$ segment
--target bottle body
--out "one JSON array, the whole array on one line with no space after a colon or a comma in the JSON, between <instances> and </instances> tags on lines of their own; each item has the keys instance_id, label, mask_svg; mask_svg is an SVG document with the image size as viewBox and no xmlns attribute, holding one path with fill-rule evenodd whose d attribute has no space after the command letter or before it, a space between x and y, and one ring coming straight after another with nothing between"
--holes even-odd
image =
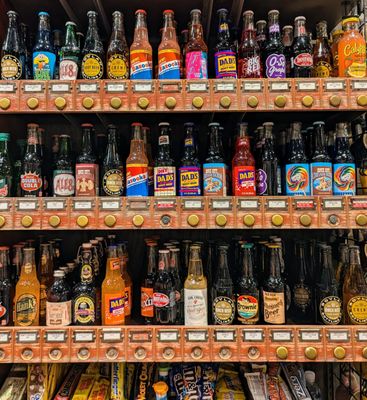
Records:
<instances>
[{"instance_id":1,"label":"bottle body","mask_svg":"<svg viewBox=\"0 0 367 400\"><path fill-rule=\"evenodd\" d=\"M51 326L55 327L62 326L67 326L71 324L72 318L71 296L70 289L65 279L65 272L58 270L54 272L54 281L47 291L46 314L46 326Z\"/></svg>"},{"instance_id":2,"label":"bottle body","mask_svg":"<svg viewBox=\"0 0 367 400\"><path fill-rule=\"evenodd\" d=\"M295 30L294 28L295 35L292 47L293 52L292 59L292 63L293 77L297 78L300 77L304 78L311 77L313 68L313 63L312 48L309 36L306 30L306 26L305 25L306 21L305 17L300 16L295 18Z\"/></svg>"},{"instance_id":3,"label":"bottle body","mask_svg":"<svg viewBox=\"0 0 367 400\"><path fill-rule=\"evenodd\" d=\"M66 36L64 45L60 51L60 63L59 70L60 80L74 80L78 79L79 69L80 49L77 42L76 33L76 24L70 21L66 22Z\"/></svg>"},{"instance_id":4,"label":"bottle body","mask_svg":"<svg viewBox=\"0 0 367 400\"><path fill-rule=\"evenodd\" d=\"M332 74L332 58L331 51L328 40L327 29L327 21L322 21L317 24L316 28L317 34L317 38L313 53L313 65L314 63L313 72L313 76L323 78L329 78Z\"/></svg>"},{"instance_id":5,"label":"bottle body","mask_svg":"<svg viewBox=\"0 0 367 400\"><path fill-rule=\"evenodd\" d=\"M57 159L56 158L53 174L53 195L57 197L67 197L75 195L75 186L74 167L71 160L71 153L70 136L66 135L60 135L60 148Z\"/></svg>"},{"instance_id":6,"label":"bottle body","mask_svg":"<svg viewBox=\"0 0 367 400\"><path fill-rule=\"evenodd\" d=\"M9 197L13 195L13 169L11 161L9 152L8 145L10 138L10 134L6 133L0 133L0 197Z\"/></svg>"}]
</instances>

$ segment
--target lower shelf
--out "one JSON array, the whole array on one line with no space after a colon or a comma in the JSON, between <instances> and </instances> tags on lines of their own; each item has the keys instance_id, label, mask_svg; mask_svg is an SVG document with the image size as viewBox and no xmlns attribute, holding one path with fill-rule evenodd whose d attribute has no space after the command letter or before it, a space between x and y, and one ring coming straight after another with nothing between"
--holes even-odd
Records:
<instances>
[{"instance_id":1,"label":"lower shelf","mask_svg":"<svg viewBox=\"0 0 367 400\"><path fill-rule=\"evenodd\" d=\"M367 326L294 326L290 325L280 326L215 326L199 327L165 326L127 325L110 327L100 326L52 328L48 327L4 327L0 329L0 363L73 362L110 362L114 361L145 362L149 361L156 362L223 362L227 361L258 362L286 361L311 362L359 362L367 360Z\"/></svg>"}]
</instances>

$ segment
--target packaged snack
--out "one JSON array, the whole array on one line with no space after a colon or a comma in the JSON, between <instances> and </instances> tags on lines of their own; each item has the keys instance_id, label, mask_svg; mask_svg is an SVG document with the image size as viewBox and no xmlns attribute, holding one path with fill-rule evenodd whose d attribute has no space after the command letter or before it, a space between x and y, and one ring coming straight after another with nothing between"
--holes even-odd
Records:
<instances>
[{"instance_id":1,"label":"packaged snack","mask_svg":"<svg viewBox=\"0 0 367 400\"><path fill-rule=\"evenodd\" d=\"M202 398L201 381L201 367L197 365L191 365L185 366L185 364L182 368L184 384L185 384L185 400L194 400Z\"/></svg>"},{"instance_id":2,"label":"packaged snack","mask_svg":"<svg viewBox=\"0 0 367 400\"><path fill-rule=\"evenodd\" d=\"M110 399L113 400L125 400L124 391L125 381L124 383L125 377L125 363L112 363L111 368L111 384L110 389L111 387Z\"/></svg>"},{"instance_id":3,"label":"packaged snack","mask_svg":"<svg viewBox=\"0 0 367 400\"><path fill-rule=\"evenodd\" d=\"M22 377L7 377L4 382L0 390L0 400L21 400L25 397L26 393L26 387L27 389L26 380Z\"/></svg>"},{"instance_id":4,"label":"packaged snack","mask_svg":"<svg viewBox=\"0 0 367 400\"><path fill-rule=\"evenodd\" d=\"M182 369L180 365L174 364L170 372L170 387L174 389L176 398L178 400L184 400L185 398L186 390L183 375Z\"/></svg>"},{"instance_id":5,"label":"packaged snack","mask_svg":"<svg viewBox=\"0 0 367 400\"><path fill-rule=\"evenodd\" d=\"M214 398L216 379L217 381L217 369L215 365L208 364L204 364L202 368L202 399L205 400L213 400Z\"/></svg>"},{"instance_id":6,"label":"packaged snack","mask_svg":"<svg viewBox=\"0 0 367 400\"><path fill-rule=\"evenodd\" d=\"M89 395L90 395L92 388L96 379L95 375L82 374L79 381L76 389L72 398L72 400L88 400Z\"/></svg>"},{"instance_id":7,"label":"packaged snack","mask_svg":"<svg viewBox=\"0 0 367 400\"><path fill-rule=\"evenodd\" d=\"M85 368L85 366L81 364L76 364L71 367L67 376L58 392L54 400L69 400L71 399L77 385L80 377Z\"/></svg>"},{"instance_id":8,"label":"packaged snack","mask_svg":"<svg viewBox=\"0 0 367 400\"><path fill-rule=\"evenodd\" d=\"M163 381L159 381L153 385L153 388L155 392L156 398L156 400L166 400L168 399L167 395L169 388L167 384Z\"/></svg>"},{"instance_id":9,"label":"packaged snack","mask_svg":"<svg viewBox=\"0 0 367 400\"><path fill-rule=\"evenodd\" d=\"M137 372L135 378L133 398L135 399L142 400L148 399L155 396L152 390L152 386L154 379L155 365L152 363L143 363L138 365Z\"/></svg>"},{"instance_id":10,"label":"packaged snack","mask_svg":"<svg viewBox=\"0 0 367 400\"><path fill-rule=\"evenodd\" d=\"M295 400L311 400L311 397L306 387L303 370L295 363L282 363L281 365L286 379Z\"/></svg>"},{"instance_id":11,"label":"packaged snack","mask_svg":"<svg viewBox=\"0 0 367 400\"><path fill-rule=\"evenodd\" d=\"M229 364L230 365L220 366L218 373L218 380L216 385L215 396L217 400L245 400L245 397L242 385L239 377L239 373L235 369L235 367Z\"/></svg>"},{"instance_id":12,"label":"packaged snack","mask_svg":"<svg viewBox=\"0 0 367 400\"><path fill-rule=\"evenodd\" d=\"M32 400L47 400L47 395L48 373L48 368L47 364L28 364L28 376L27 395L27 399Z\"/></svg>"},{"instance_id":13,"label":"packaged snack","mask_svg":"<svg viewBox=\"0 0 367 400\"><path fill-rule=\"evenodd\" d=\"M246 373L244 374L249 392L251 393L252 399L253 400L266 400L268 397L265 388L262 374L259 372L254 372L250 373Z\"/></svg>"},{"instance_id":14,"label":"packaged snack","mask_svg":"<svg viewBox=\"0 0 367 400\"><path fill-rule=\"evenodd\" d=\"M102 377L99 379L94 381L93 387L90 394L88 398L88 400L107 400L109 399L110 383L109 379L103 378Z\"/></svg>"}]
</instances>

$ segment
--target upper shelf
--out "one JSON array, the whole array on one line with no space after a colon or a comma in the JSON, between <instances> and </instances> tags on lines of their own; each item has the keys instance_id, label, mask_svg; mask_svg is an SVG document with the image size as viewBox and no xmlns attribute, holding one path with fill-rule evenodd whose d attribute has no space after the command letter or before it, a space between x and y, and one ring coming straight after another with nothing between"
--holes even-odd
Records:
<instances>
[{"instance_id":1,"label":"upper shelf","mask_svg":"<svg viewBox=\"0 0 367 400\"><path fill-rule=\"evenodd\" d=\"M0 81L0 113L56 113L107 112L216 112L254 112L276 111L280 112L295 111L367 111L367 79L354 79L334 78L326 79L310 78L302 79L293 79L209 80L190 81L186 80L112 81L106 80L92 81L88 80L66 81Z\"/></svg>"}]
</instances>

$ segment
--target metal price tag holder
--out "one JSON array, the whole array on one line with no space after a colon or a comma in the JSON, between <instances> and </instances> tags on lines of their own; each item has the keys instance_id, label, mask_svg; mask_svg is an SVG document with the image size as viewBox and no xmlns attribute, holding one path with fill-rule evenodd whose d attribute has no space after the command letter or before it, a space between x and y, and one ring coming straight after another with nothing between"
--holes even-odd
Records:
<instances>
[{"instance_id":1,"label":"metal price tag holder","mask_svg":"<svg viewBox=\"0 0 367 400\"><path fill-rule=\"evenodd\" d=\"M6 212L10 210L10 200L2 199L0 201L0 212Z\"/></svg>"},{"instance_id":2,"label":"metal price tag holder","mask_svg":"<svg viewBox=\"0 0 367 400\"><path fill-rule=\"evenodd\" d=\"M150 206L150 199L142 198L136 197L138 198L127 198L127 206L126 204L127 209L132 211L139 210L148 210Z\"/></svg>"},{"instance_id":3,"label":"metal price tag holder","mask_svg":"<svg viewBox=\"0 0 367 400\"><path fill-rule=\"evenodd\" d=\"M182 209L185 210L203 210L204 208L204 200L202 199L194 200L196 199L182 199Z\"/></svg>"},{"instance_id":4,"label":"metal price tag holder","mask_svg":"<svg viewBox=\"0 0 367 400\"><path fill-rule=\"evenodd\" d=\"M209 204L211 209L214 210L232 210L232 200L229 198L211 198Z\"/></svg>"},{"instance_id":5,"label":"metal price tag holder","mask_svg":"<svg viewBox=\"0 0 367 400\"><path fill-rule=\"evenodd\" d=\"M50 83L50 89L51 93L70 93L72 88L71 83L67 82L62 82L64 83Z\"/></svg>"},{"instance_id":6,"label":"metal price tag holder","mask_svg":"<svg viewBox=\"0 0 367 400\"><path fill-rule=\"evenodd\" d=\"M33 331L17 331L16 334L16 342L20 344L22 344L37 343L39 340L39 331L37 330Z\"/></svg>"},{"instance_id":7,"label":"metal price tag holder","mask_svg":"<svg viewBox=\"0 0 367 400\"><path fill-rule=\"evenodd\" d=\"M24 93L40 93L44 92L45 88L45 83L41 83L37 82L38 83L23 83L23 84L22 88Z\"/></svg>"},{"instance_id":8,"label":"metal price tag holder","mask_svg":"<svg viewBox=\"0 0 367 400\"><path fill-rule=\"evenodd\" d=\"M130 331L129 334L129 342L132 343L141 343L152 342L152 331L148 330L140 330L138 331Z\"/></svg>"},{"instance_id":9,"label":"metal price tag holder","mask_svg":"<svg viewBox=\"0 0 367 400\"><path fill-rule=\"evenodd\" d=\"M226 80L215 80L214 83L214 91L215 93L226 92L235 93L236 91L237 85L237 81L235 80L230 80L224 79Z\"/></svg>"},{"instance_id":10,"label":"metal price tag holder","mask_svg":"<svg viewBox=\"0 0 367 400\"><path fill-rule=\"evenodd\" d=\"M363 90L363 91L367 90L367 81L365 80L351 80L351 85L353 90Z\"/></svg>"},{"instance_id":11,"label":"metal price tag holder","mask_svg":"<svg viewBox=\"0 0 367 400\"><path fill-rule=\"evenodd\" d=\"M20 211L36 211L39 207L39 205L38 200L29 200L24 199L20 200L17 200L16 205L17 210Z\"/></svg>"},{"instance_id":12,"label":"metal price tag holder","mask_svg":"<svg viewBox=\"0 0 367 400\"><path fill-rule=\"evenodd\" d=\"M358 197L351 197L350 200L350 204L352 209L357 210L366 210L367 208L367 198L363 197L362 198Z\"/></svg>"},{"instance_id":13,"label":"metal price tag holder","mask_svg":"<svg viewBox=\"0 0 367 400\"><path fill-rule=\"evenodd\" d=\"M0 344L3 344L10 343L12 336L11 331L1 331L0 334Z\"/></svg>"},{"instance_id":14,"label":"metal price tag holder","mask_svg":"<svg viewBox=\"0 0 367 400\"><path fill-rule=\"evenodd\" d=\"M303 80L298 80L296 83L296 89L299 91L317 91L319 85L317 80L309 80L301 81Z\"/></svg>"},{"instance_id":15,"label":"metal price tag holder","mask_svg":"<svg viewBox=\"0 0 367 400\"><path fill-rule=\"evenodd\" d=\"M270 333L271 341L274 342L292 342L294 337L293 332L292 330L271 330Z\"/></svg>"},{"instance_id":16,"label":"metal price tag holder","mask_svg":"<svg viewBox=\"0 0 367 400\"><path fill-rule=\"evenodd\" d=\"M175 198L169 199L171 198L155 198L154 201L154 209L158 211L174 210L174 212L177 208L177 202Z\"/></svg>"},{"instance_id":17,"label":"metal price tag holder","mask_svg":"<svg viewBox=\"0 0 367 400\"><path fill-rule=\"evenodd\" d=\"M322 338L322 334L320 329L300 329L299 332L299 340L302 342L321 342Z\"/></svg>"},{"instance_id":18,"label":"metal price tag holder","mask_svg":"<svg viewBox=\"0 0 367 400\"><path fill-rule=\"evenodd\" d=\"M92 331L84 330L75 330L73 333L73 342L76 343L90 343L95 342L96 338L96 336L95 331L91 330Z\"/></svg>"},{"instance_id":19,"label":"metal price tag holder","mask_svg":"<svg viewBox=\"0 0 367 400\"><path fill-rule=\"evenodd\" d=\"M93 209L94 207L94 201L90 200L83 200L79 199L77 200L73 200L73 210L78 211L89 211Z\"/></svg>"},{"instance_id":20,"label":"metal price tag holder","mask_svg":"<svg viewBox=\"0 0 367 400\"><path fill-rule=\"evenodd\" d=\"M259 211L260 207L260 203L259 199L238 199L238 209L241 210L255 211Z\"/></svg>"},{"instance_id":21,"label":"metal price tag holder","mask_svg":"<svg viewBox=\"0 0 367 400\"><path fill-rule=\"evenodd\" d=\"M179 330L177 329L157 329L156 335L158 342L163 342L161 343L170 342L179 342L180 336Z\"/></svg>"},{"instance_id":22,"label":"metal price tag holder","mask_svg":"<svg viewBox=\"0 0 367 400\"><path fill-rule=\"evenodd\" d=\"M367 331L365 330L359 330L359 328L356 332L356 341L361 342L367 342Z\"/></svg>"},{"instance_id":23,"label":"metal price tag holder","mask_svg":"<svg viewBox=\"0 0 367 400\"><path fill-rule=\"evenodd\" d=\"M97 93L99 90L99 83L95 82L91 83L78 83L77 85L77 89L79 93Z\"/></svg>"},{"instance_id":24,"label":"metal price tag holder","mask_svg":"<svg viewBox=\"0 0 367 400\"><path fill-rule=\"evenodd\" d=\"M344 80L333 80L325 79L324 82L324 90L332 92L333 91L344 91L346 87L346 81Z\"/></svg>"},{"instance_id":25,"label":"metal price tag holder","mask_svg":"<svg viewBox=\"0 0 367 400\"><path fill-rule=\"evenodd\" d=\"M339 198L326 198L322 199L322 209L325 210L344 210L344 208L343 199Z\"/></svg>"},{"instance_id":26,"label":"metal price tag holder","mask_svg":"<svg viewBox=\"0 0 367 400\"><path fill-rule=\"evenodd\" d=\"M52 199L44 199L44 208L47 210L53 211L54 210L64 210L66 209L67 201L66 199L58 199L54 198Z\"/></svg>"},{"instance_id":27,"label":"metal price tag holder","mask_svg":"<svg viewBox=\"0 0 367 400\"><path fill-rule=\"evenodd\" d=\"M188 93L199 93L197 92L207 93L209 90L209 81L188 81L187 84L187 89L186 89Z\"/></svg>"},{"instance_id":28,"label":"metal price tag holder","mask_svg":"<svg viewBox=\"0 0 367 400\"><path fill-rule=\"evenodd\" d=\"M8 82L6 83L0 83L0 93L15 93L16 91L16 84L14 83Z\"/></svg>"},{"instance_id":29,"label":"metal price tag holder","mask_svg":"<svg viewBox=\"0 0 367 400\"><path fill-rule=\"evenodd\" d=\"M207 342L209 338L209 335L208 330L193 330L187 329L185 332L185 337L187 342Z\"/></svg>"},{"instance_id":30,"label":"metal price tag holder","mask_svg":"<svg viewBox=\"0 0 367 400\"><path fill-rule=\"evenodd\" d=\"M152 81L131 81L132 89L133 93L153 93L154 91L154 86Z\"/></svg>"},{"instance_id":31,"label":"metal price tag holder","mask_svg":"<svg viewBox=\"0 0 367 400\"><path fill-rule=\"evenodd\" d=\"M284 211L288 210L288 200L286 199L267 199L266 202L266 206L267 210L284 210Z\"/></svg>"},{"instance_id":32,"label":"metal price tag holder","mask_svg":"<svg viewBox=\"0 0 367 400\"><path fill-rule=\"evenodd\" d=\"M103 211L117 211L121 210L122 205L122 201L121 198L111 198L103 199L105 198L100 198L100 209Z\"/></svg>"},{"instance_id":33,"label":"metal price tag holder","mask_svg":"<svg viewBox=\"0 0 367 400\"><path fill-rule=\"evenodd\" d=\"M349 330L336 330L328 329L326 336L327 337L329 342L348 342L350 339L350 334Z\"/></svg>"},{"instance_id":34,"label":"metal price tag holder","mask_svg":"<svg viewBox=\"0 0 367 400\"><path fill-rule=\"evenodd\" d=\"M127 92L127 84L124 82L106 82L104 88L106 93L123 93Z\"/></svg>"},{"instance_id":35,"label":"metal price tag holder","mask_svg":"<svg viewBox=\"0 0 367 400\"><path fill-rule=\"evenodd\" d=\"M65 343L68 337L68 333L67 330L53 330L49 331L45 331L44 336L44 338L45 342L50 343Z\"/></svg>"},{"instance_id":36,"label":"metal price tag holder","mask_svg":"<svg viewBox=\"0 0 367 400\"><path fill-rule=\"evenodd\" d=\"M263 329L243 329L242 332L242 338L243 342L264 342L265 338L265 333Z\"/></svg>"},{"instance_id":37,"label":"metal price tag holder","mask_svg":"<svg viewBox=\"0 0 367 400\"><path fill-rule=\"evenodd\" d=\"M242 92L253 92L251 93L258 92L262 92L264 87L264 82L260 80L260 81L253 80L249 81L247 80L242 82Z\"/></svg>"},{"instance_id":38,"label":"metal price tag holder","mask_svg":"<svg viewBox=\"0 0 367 400\"><path fill-rule=\"evenodd\" d=\"M181 93L182 91L182 84L180 80L178 81L171 81L173 82L167 81L169 82L161 80L159 82L159 89L160 93Z\"/></svg>"},{"instance_id":39,"label":"metal price tag holder","mask_svg":"<svg viewBox=\"0 0 367 400\"><path fill-rule=\"evenodd\" d=\"M107 328L102 328L100 332L100 338L103 343L115 343L122 342L124 338L124 334L123 329Z\"/></svg>"},{"instance_id":40,"label":"metal price tag holder","mask_svg":"<svg viewBox=\"0 0 367 400\"><path fill-rule=\"evenodd\" d=\"M297 210L315 210L316 208L317 203L316 202L314 199L293 199L294 208Z\"/></svg>"},{"instance_id":41,"label":"metal price tag holder","mask_svg":"<svg viewBox=\"0 0 367 400\"><path fill-rule=\"evenodd\" d=\"M290 81L285 81L269 80L269 91L272 92L290 92L291 88L291 86Z\"/></svg>"},{"instance_id":42,"label":"metal price tag holder","mask_svg":"<svg viewBox=\"0 0 367 400\"><path fill-rule=\"evenodd\" d=\"M214 341L217 342L235 342L237 337L237 334L235 329L214 329L213 335L214 337Z\"/></svg>"}]
</instances>

